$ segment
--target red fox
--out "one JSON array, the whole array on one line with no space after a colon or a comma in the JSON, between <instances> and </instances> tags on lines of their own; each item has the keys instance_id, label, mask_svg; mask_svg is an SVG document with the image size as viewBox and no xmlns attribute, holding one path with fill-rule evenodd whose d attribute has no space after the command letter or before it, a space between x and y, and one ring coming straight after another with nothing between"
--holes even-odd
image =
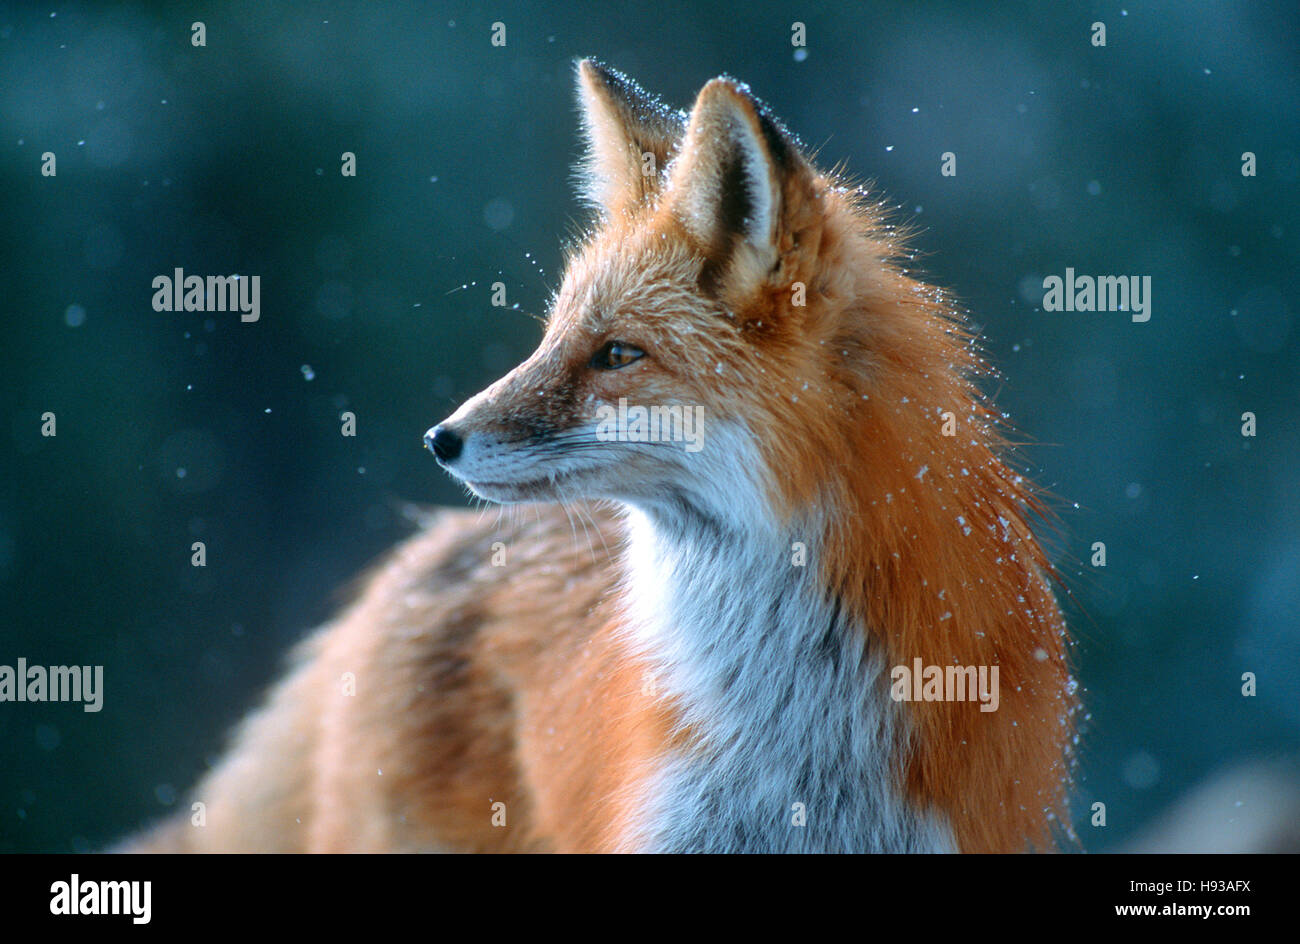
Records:
<instances>
[{"instance_id":1,"label":"red fox","mask_svg":"<svg viewBox=\"0 0 1300 944\"><path fill-rule=\"evenodd\" d=\"M902 268L903 238L862 190L822 170L746 86L723 76L705 84L689 113L671 111L622 74L585 59L576 77L588 149L582 176L598 222L571 255L537 352L425 434L438 463L479 498L527 507L504 526L467 511L444 511L376 570L350 608L301 647L294 669L241 728L230 752L194 791L196 806L127 845L141 851L1047 852L1070 833L1066 811L1076 697L1051 564L1030 529L1042 499L1007 463L1005 433L975 384L989 372L951 299Z\"/></svg>"}]
</instances>

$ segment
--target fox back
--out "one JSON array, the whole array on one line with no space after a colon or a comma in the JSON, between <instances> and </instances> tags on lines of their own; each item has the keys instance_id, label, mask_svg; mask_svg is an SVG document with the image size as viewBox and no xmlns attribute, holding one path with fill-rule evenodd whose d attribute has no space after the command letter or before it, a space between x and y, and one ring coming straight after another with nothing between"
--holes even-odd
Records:
<instances>
[{"instance_id":1,"label":"fox back","mask_svg":"<svg viewBox=\"0 0 1300 944\"><path fill-rule=\"evenodd\" d=\"M483 500L530 506L503 527L448 511L377 569L351 607L305 646L296 670L244 726L229 755L195 791L212 805L205 827L171 823L139 841L137 848L411 849L557 851L1016 851L1051 848L1065 819L1074 697L1050 566L1029 524L1041 509L1029 483L1007 464L1005 432L977 386L988 370L951 299L907 273L902 237L860 188L815 167L803 148L743 85L722 77L706 84L689 113L670 110L617 72L585 60L577 73L588 150L581 177L596 219L571 254L538 351L425 435L440 464ZM980 677L993 687L956 695L945 684Z\"/></svg>"}]
</instances>

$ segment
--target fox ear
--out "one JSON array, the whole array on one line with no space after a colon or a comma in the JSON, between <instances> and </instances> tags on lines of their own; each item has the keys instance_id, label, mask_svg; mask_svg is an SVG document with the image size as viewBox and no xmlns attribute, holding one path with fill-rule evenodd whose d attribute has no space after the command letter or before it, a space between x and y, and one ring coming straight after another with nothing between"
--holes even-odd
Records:
<instances>
[{"instance_id":1,"label":"fox ear","mask_svg":"<svg viewBox=\"0 0 1300 944\"><path fill-rule=\"evenodd\" d=\"M580 170L585 195L590 202L609 215L615 215L645 203L659 189L663 172L683 132L684 115L673 111L626 76L591 59L578 62L578 93L589 150Z\"/></svg>"},{"instance_id":2,"label":"fox ear","mask_svg":"<svg viewBox=\"0 0 1300 944\"><path fill-rule=\"evenodd\" d=\"M703 87L692 110L680 154L669 172L666 201L675 217L696 242L706 261L702 279L707 284L747 274L751 283L766 276L779 262L784 242L788 242L788 196L808 179L808 170L793 141L745 87L727 78L716 78Z\"/></svg>"}]
</instances>

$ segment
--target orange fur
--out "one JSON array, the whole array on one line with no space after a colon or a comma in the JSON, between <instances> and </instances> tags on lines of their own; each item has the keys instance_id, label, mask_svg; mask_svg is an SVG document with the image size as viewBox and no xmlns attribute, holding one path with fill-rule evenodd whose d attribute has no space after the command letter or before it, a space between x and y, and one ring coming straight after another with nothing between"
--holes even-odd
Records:
<instances>
[{"instance_id":1,"label":"orange fur","mask_svg":"<svg viewBox=\"0 0 1300 944\"><path fill-rule=\"evenodd\" d=\"M864 625L883 631L893 665L910 665L917 656L926 665L1000 665L1004 697L999 711L985 714L958 702L909 702L917 724L907 783L916 802L940 807L952 818L962 850L993 852L1052 846L1051 823L1063 821L1072 712L1063 621L1048 580L1052 569L1030 529L1028 517L1039 508L1030 484L1000 458L1008 448L995 414L985 405L973 381L989 374L951 301L885 262L904 250L883 231L878 214L823 177L809 187L829 204L806 214L807 228L793 228L782 279L816 286L817 303L791 310L788 292L770 291L753 317L766 313L766 336L755 346L770 376L781 379L783 395L749 405L775 429L803 429L803 435L768 440L771 466L791 470L774 502L789 509L820 502L841 510L828 534L815 536L829 547L826 580L862 615ZM956 436L941 433L946 412L956 415ZM794 192L790 200L818 199Z\"/></svg>"}]
</instances>

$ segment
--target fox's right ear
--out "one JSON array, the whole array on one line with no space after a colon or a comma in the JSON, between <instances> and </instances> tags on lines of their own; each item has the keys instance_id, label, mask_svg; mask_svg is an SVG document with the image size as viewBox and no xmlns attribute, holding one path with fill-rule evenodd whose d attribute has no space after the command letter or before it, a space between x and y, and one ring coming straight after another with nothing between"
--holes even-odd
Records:
<instances>
[{"instance_id":1,"label":"fox's right ear","mask_svg":"<svg viewBox=\"0 0 1300 944\"><path fill-rule=\"evenodd\" d=\"M578 92L588 149L587 155L580 168L585 197L601 211L612 216L644 204L660 188L663 172L684 131L685 115L673 111L626 76L591 59L583 59L577 65Z\"/></svg>"}]
</instances>

